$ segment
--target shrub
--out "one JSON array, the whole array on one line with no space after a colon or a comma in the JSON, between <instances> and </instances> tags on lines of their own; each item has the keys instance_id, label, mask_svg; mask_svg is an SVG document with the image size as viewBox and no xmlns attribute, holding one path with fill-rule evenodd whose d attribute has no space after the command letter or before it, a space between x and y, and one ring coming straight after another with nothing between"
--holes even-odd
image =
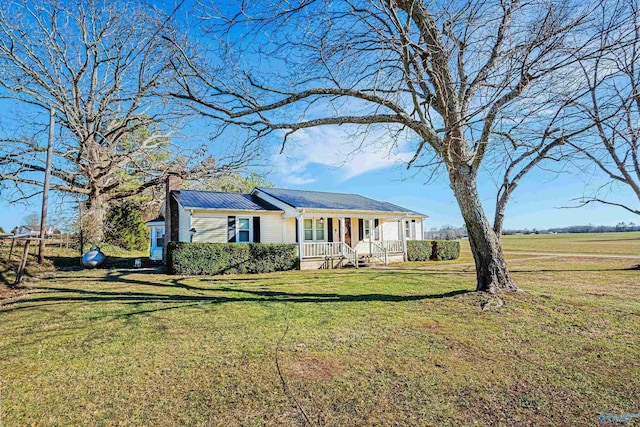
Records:
<instances>
[{"instance_id":1,"label":"shrub","mask_svg":"<svg viewBox=\"0 0 640 427\"><path fill-rule=\"evenodd\" d=\"M135 202L127 201L110 208L107 215L106 225L105 242L111 244L118 246L127 250L146 250L149 246L149 231L145 224L142 209Z\"/></svg>"},{"instance_id":2,"label":"shrub","mask_svg":"<svg viewBox=\"0 0 640 427\"><path fill-rule=\"evenodd\" d=\"M434 260L438 261L445 260L454 260L458 258L460 253L460 242L458 241L447 240L421 241L411 240L407 242L407 259L410 261L421 261Z\"/></svg>"},{"instance_id":3,"label":"shrub","mask_svg":"<svg viewBox=\"0 0 640 427\"><path fill-rule=\"evenodd\" d=\"M438 261L445 260L454 260L458 258L460 254L460 242L451 240L435 240L431 241L432 245L432 251L430 259Z\"/></svg>"},{"instance_id":4,"label":"shrub","mask_svg":"<svg viewBox=\"0 0 640 427\"><path fill-rule=\"evenodd\" d=\"M407 244L407 257L408 261L426 261L431 258L432 250L432 245L431 241L419 240L410 240L406 242Z\"/></svg>"},{"instance_id":5,"label":"shrub","mask_svg":"<svg viewBox=\"0 0 640 427\"><path fill-rule=\"evenodd\" d=\"M264 244L256 243L252 244L232 243L206 243L170 242L169 246L168 267L173 274L189 275L241 274L246 273L260 273L290 270L297 267L297 246L293 244Z\"/></svg>"}]
</instances>

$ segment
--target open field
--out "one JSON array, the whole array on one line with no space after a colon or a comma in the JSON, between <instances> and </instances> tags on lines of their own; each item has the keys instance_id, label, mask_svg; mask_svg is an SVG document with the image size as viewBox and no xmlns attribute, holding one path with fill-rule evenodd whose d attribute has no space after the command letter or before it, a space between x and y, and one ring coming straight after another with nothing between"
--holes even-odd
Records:
<instances>
[{"instance_id":1,"label":"open field","mask_svg":"<svg viewBox=\"0 0 640 427\"><path fill-rule=\"evenodd\" d=\"M503 251L508 252L542 252L565 253L592 254L623 255L631 255L640 257L640 232L626 232L622 233L601 233L569 234L506 236L502 237Z\"/></svg>"},{"instance_id":2,"label":"open field","mask_svg":"<svg viewBox=\"0 0 640 427\"><path fill-rule=\"evenodd\" d=\"M312 425L597 425L599 413L640 413L640 271L632 269L637 262L629 259L614 259L510 256L509 266L523 292L505 295L503 308L481 310L482 297L474 293L474 276L469 254L456 262L428 263L396 270L360 270L292 272L252 276L185 278L132 270L67 271L31 284L32 291L1 303L0 310L0 380L2 425L257 425L304 425L306 416Z\"/></svg>"}]
</instances>

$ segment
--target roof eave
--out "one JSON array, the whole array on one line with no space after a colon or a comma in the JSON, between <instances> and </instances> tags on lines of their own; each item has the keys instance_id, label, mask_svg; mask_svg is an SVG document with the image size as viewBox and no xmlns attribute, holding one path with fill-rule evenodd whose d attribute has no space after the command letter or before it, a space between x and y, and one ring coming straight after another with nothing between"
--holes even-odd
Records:
<instances>
[{"instance_id":1,"label":"roof eave","mask_svg":"<svg viewBox=\"0 0 640 427\"><path fill-rule=\"evenodd\" d=\"M282 213L285 211L281 210L253 209L245 209L223 208L219 208L199 207L183 206L184 209L188 210L192 210L215 211L223 211L246 212L265 212Z\"/></svg>"},{"instance_id":2,"label":"roof eave","mask_svg":"<svg viewBox=\"0 0 640 427\"><path fill-rule=\"evenodd\" d=\"M324 211L335 212L360 212L369 213L392 214L397 214L409 216L414 216L419 217L428 218L428 215L426 215L414 212L402 211L389 211L375 210L353 209L346 209L324 208L316 208L298 207L294 207L296 210L301 211L326 212Z\"/></svg>"}]
</instances>

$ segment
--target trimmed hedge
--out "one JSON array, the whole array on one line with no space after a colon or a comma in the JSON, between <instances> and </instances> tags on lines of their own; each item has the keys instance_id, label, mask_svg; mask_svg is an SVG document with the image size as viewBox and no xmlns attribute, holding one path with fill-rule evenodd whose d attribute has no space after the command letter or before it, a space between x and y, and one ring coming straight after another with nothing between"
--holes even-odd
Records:
<instances>
[{"instance_id":1,"label":"trimmed hedge","mask_svg":"<svg viewBox=\"0 0 640 427\"><path fill-rule=\"evenodd\" d=\"M417 240L409 240L407 243L407 259L410 261L421 261L434 260L438 261L445 260L454 260L458 258L460 253L460 241L444 240L437 240L431 241L425 240L421 241Z\"/></svg>"},{"instance_id":2,"label":"trimmed hedge","mask_svg":"<svg viewBox=\"0 0 640 427\"><path fill-rule=\"evenodd\" d=\"M419 240L407 240L407 257L408 261L425 261L430 259L432 251L431 241Z\"/></svg>"},{"instance_id":3,"label":"trimmed hedge","mask_svg":"<svg viewBox=\"0 0 640 427\"><path fill-rule=\"evenodd\" d=\"M438 261L447 260L454 260L459 258L460 252L460 242L451 240L435 240L431 242L432 244L432 253L430 259Z\"/></svg>"},{"instance_id":4,"label":"trimmed hedge","mask_svg":"<svg viewBox=\"0 0 640 427\"><path fill-rule=\"evenodd\" d=\"M261 273L296 269L298 260L297 244L267 244L255 243L251 244L235 243L170 242L168 249L168 266L171 273L183 275L205 275L228 274Z\"/></svg>"}]
</instances>

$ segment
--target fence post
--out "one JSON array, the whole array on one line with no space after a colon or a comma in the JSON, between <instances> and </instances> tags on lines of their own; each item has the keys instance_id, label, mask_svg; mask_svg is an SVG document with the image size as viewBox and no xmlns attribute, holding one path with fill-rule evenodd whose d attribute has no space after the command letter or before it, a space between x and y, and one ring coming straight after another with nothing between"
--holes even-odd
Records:
<instances>
[{"instance_id":1,"label":"fence post","mask_svg":"<svg viewBox=\"0 0 640 427\"><path fill-rule=\"evenodd\" d=\"M27 239L24 247L22 259L21 260L17 271L16 278L14 284L14 286L18 285L21 282L24 271L26 267L26 264L28 256L29 248L31 241L30 239Z\"/></svg>"}]
</instances>

